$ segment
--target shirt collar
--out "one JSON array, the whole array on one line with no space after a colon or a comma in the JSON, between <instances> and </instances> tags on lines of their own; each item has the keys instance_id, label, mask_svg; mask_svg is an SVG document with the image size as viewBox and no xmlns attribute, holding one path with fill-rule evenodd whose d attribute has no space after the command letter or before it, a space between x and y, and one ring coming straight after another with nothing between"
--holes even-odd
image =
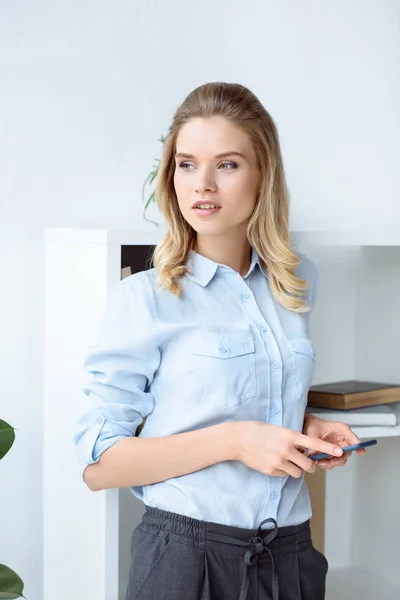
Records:
<instances>
[{"instance_id":1,"label":"shirt collar","mask_svg":"<svg viewBox=\"0 0 400 600\"><path fill-rule=\"evenodd\" d=\"M224 266L200 254L193 250L189 250L187 265L192 272L186 276L203 287L207 286L214 276L218 268ZM248 273L245 277L249 276L257 265L266 278L268 276L261 266L257 251L252 246L252 251L251 262Z\"/></svg>"}]
</instances>

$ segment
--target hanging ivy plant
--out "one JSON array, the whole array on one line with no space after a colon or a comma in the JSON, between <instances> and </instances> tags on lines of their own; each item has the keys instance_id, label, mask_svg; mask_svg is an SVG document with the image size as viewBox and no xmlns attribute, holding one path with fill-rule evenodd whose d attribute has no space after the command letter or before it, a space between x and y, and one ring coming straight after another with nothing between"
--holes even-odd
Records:
<instances>
[{"instance_id":1,"label":"hanging ivy plant","mask_svg":"<svg viewBox=\"0 0 400 600\"><path fill-rule=\"evenodd\" d=\"M155 164L143 184L142 189L142 200L145 205L144 208L143 216L145 220L159 226L159 224L147 218L146 215L147 210L151 203L156 201L155 200L154 183L158 174L160 162L160 159L155 159ZM163 144L166 138L165 136L161 135L161 137L157 140Z\"/></svg>"},{"instance_id":2,"label":"hanging ivy plant","mask_svg":"<svg viewBox=\"0 0 400 600\"><path fill-rule=\"evenodd\" d=\"M8 567L0 563L0 600L13 600L24 596L23 593L24 583L14 571ZM0 460L9 452L15 440L15 429L6 422L0 419Z\"/></svg>"}]
</instances>

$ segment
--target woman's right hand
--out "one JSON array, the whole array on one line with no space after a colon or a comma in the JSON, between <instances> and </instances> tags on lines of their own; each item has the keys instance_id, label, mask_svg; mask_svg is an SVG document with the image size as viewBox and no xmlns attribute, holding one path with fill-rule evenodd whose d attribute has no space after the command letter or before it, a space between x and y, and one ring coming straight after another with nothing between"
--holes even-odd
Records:
<instances>
[{"instance_id":1,"label":"woman's right hand","mask_svg":"<svg viewBox=\"0 0 400 600\"><path fill-rule=\"evenodd\" d=\"M310 449L331 454L339 457L343 452L341 448L329 442L316 438L310 437L290 429L257 421L242 421L235 424L238 428L237 442L238 442L236 458L249 467L271 476L284 477L288 475L298 478L302 475L302 471L314 472L316 468L315 462L303 454L303 449ZM337 454L334 449L340 450Z\"/></svg>"}]
</instances>

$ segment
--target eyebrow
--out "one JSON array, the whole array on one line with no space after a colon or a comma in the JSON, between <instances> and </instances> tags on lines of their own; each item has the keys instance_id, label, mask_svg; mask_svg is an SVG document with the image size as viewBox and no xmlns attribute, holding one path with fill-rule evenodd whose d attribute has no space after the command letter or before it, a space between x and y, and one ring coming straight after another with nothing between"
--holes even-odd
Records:
<instances>
[{"instance_id":1,"label":"eyebrow","mask_svg":"<svg viewBox=\"0 0 400 600\"><path fill-rule=\"evenodd\" d=\"M226 152L216 155L215 158L221 158L229 156L239 156L243 158L247 158L244 155L239 152L235 151L230 151L232 152ZM194 159L195 157L194 155L185 153L178 153L174 156L177 158L179 157L183 158L187 158Z\"/></svg>"}]
</instances>

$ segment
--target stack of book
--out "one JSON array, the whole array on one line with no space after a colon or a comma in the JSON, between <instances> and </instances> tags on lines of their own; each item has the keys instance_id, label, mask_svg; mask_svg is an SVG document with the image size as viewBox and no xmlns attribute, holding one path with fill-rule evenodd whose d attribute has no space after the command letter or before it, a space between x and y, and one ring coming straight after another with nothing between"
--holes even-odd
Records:
<instances>
[{"instance_id":1,"label":"stack of book","mask_svg":"<svg viewBox=\"0 0 400 600\"><path fill-rule=\"evenodd\" d=\"M308 395L307 411L327 420L344 422L351 426L362 425L368 426L379 425L395 426L398 421L399 408L400 398L400 385L354 380L348 380L311 386ZM393 404L393 408L389 405Z\"/></svg>"}]
</instances>

